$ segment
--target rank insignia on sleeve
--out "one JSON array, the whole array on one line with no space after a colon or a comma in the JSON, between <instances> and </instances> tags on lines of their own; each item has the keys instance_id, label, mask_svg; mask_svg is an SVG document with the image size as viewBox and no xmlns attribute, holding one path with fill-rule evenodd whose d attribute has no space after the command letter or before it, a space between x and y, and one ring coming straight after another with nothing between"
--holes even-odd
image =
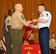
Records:
<instances>
[{"instance_id":1,"label":"rank insignia on sleeve","mask_svg":"<svg viewBox=\"0 0 56 54\"><path fill-rule=\"evenodd\" d=\"M21 16L21 17L24 21L24 16L22 15Z\"/></svg>"},{"instance_id":2,"label":"rank insignia on sleeve","mask_svg":"<svg viewBox=\"0 0 56 54\"><path fill-rule=\"evenodd\" d=\"M48 16L48 14L45 15Z\"/></svg>"},{"instance_id":3,"label":"rank insignia on sleeve","mask_svg":"<svg viewBox=\"0 0 56 54\"><path fill-rule=\"evenodd\" d=\"M10 20L8 20L7 23L10 23Z\"/></svg>"}]
</instances>

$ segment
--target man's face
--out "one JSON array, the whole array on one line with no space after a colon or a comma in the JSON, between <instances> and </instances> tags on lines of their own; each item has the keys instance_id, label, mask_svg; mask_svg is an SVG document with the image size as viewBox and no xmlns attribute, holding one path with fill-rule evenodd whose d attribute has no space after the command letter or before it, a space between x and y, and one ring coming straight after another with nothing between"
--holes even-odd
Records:
<instances>
[{"instance_id":1,"label":"man's face","mask_svg":"<svg viewBox=\"0 0 56 54\"><path fill-rule=\"evenodd\" d=\"M11 16L14 12L14 10L12 8L10 11Z\"/></svg>"},{"instance_id":2,"label":"man's face","mask_svg":"<svg viewBox=\"0 0 56 54\"><path fill-rule=\"evenodd\" d=\"M18 6L18 11L22 12L23 10L23 8L21 4L19 5Z\"/></svg>"},{"instance_id":3,"label":"man's face","mask_svg":"<svg viewBox=\"0 0 56 54\"><path fill-rule=\"evenodd\" d=\"M20 7L20 12L24 11L23 10L22 4Z\"/></svg>"},{"instance_id":4,"label":"man's face","mask_svg":"<svg viewBox=\"0 0 56 54\"><path fill-rule=\"evenodd\" d=\"M11 9L11 13L13 14L14 13L14 9Z\"/></svg>"},{"instance_id":5,"label":"man's face","mask_svg":"<svg viewBox=\"0 0 56 54\"><path fill-rule=\"evenodd\" d=\"M55 34L50 35L53 37L51 38L55 38Z\"/></svg>"},{"instance_id":6,"label":"man's face","mask_svg":"<svg viewBox=\"0 0 56 54\"><path fill-rule=\"evenodd\" d=\"M38 6L38 9L39 13L42 13L44 9L44 7L42 6Z\"/></svg>"}]
</instances>

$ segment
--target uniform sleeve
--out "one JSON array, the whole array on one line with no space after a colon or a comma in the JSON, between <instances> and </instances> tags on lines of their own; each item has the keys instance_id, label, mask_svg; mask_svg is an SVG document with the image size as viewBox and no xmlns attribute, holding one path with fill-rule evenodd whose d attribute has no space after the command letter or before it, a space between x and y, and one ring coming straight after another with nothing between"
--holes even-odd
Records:
<instances>
[{"instance_id":1,"label":"uniform sleeve","mask_svg":"<svg viewBox=\"0 0 56 54\"><path fill-rule=\"evenodd\" d=\"M7 18L9 19L6 19L6 25L11 25L11 18Z\"/></svg>"},{"instance_id":2,"label":"uniform sleeve","mask_svg":"<svg viewBox=\"0 0 56 54\"><path fill-rule=\"evenodd\" d=\"M49 13L45 13L43 19L49 20L51 18L51 14Z\"/></svg>"},{"instance_id":3,"label":"uniform sleeve","mask_svg":"<svg viewBox=\"0 0 56 54\"><path fill-rule=\"evenodd\" d=\"M56 45L56 39L55 41L55 47Z\"/></svg>"},{"instance_id":4,"label":"uniform sleeve","mask_svg":"<svg viewBox=\"0 0 56 54\"><path fill-rule=\"evenodd\" d=\"M12 18L8 17L6 19L6 30L8 31L8 27L7 26L10 26L11 24L11 19Z\"/></svg>"},{"instance_id":5,"label":"uniform sleeve","mask_svg":"<svg viewBox=\"0 0 56 54\"><path fill-rule=\"evenodd\" d=\"M18 18L22 23L26 21L24 15L20 14L19 16L18 14Z\"/></svg>"}]
</instances>

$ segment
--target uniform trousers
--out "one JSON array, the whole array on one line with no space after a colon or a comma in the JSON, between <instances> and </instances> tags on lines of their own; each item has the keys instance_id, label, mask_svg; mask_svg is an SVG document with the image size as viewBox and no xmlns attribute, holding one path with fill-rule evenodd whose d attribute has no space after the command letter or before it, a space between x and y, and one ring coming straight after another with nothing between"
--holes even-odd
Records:
<instances>
[{"instance_id":1,"label":"uniform trousers","mask_svg":"<svg viewBox=\"0 0 56 54\"><path fill-rule=\"evenodd\" d=\"M12 41L12 46L13 44L12 50L12 54L21 54L22 42L22 38L23 34L22 36L22 30L18 29L12 29L12 35L11 33Z\"/></svg>"},{"instance_id":2,"label":"uniform trousers","mask_svg":"<svg viewBox=\"0 0 56 54\"><path fill-rule=\"evenodd\" d=\"M41 49L42 54L50 54L49 49L49 33L50 35L49 28L47 27L42 27L44 28L40 28L39 33L39 41Z\"/></svg>"},{"instance_id":3,"label":"uniform trousers","mask_svg":"<svg viewBox=\"0 0 56 54\"><path fill-rule=\"evenodd\" d=\"M6 32L5 36L6 46L6 54L12 54L12 50L11 45L12 43L11 38L11 34L10 33L6 31L5 34Z\"/></svg>"}]
</instances>

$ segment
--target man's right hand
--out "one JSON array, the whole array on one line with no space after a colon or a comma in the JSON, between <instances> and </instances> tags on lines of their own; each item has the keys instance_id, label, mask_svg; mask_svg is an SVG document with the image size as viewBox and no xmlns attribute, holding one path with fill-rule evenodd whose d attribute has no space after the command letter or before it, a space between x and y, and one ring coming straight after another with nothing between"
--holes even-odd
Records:
<instances>
[{"instance_id":1,"label":"man's right hand","mask_svg":"<svg viewBox=\"0 0 56 54\"><path fill-rule=\"evenodd\" d=\"M25 21L24 24L25 26L29 27L32 22L33 21L27 20L29 21Z\"/></svg>"},{"instance_id":2,"label":"man's right hand","mask_svg":"<svg viewBox=\"0 0 56 54\"><path fill-rule=\"evenodd\" d=\"M33 28L34 28L34 24L30 24L30 27Z\"/></svg>"},{"instance_id":3,"label":"man's right hand","mask_svg":"<svg viewBox=\"0 0 56 54\"><path fill-rule=\"evenodd\" d=\"M39 20L37 19L33 19L32 22L37 22Z\"/></svg>"}]
</instances>

